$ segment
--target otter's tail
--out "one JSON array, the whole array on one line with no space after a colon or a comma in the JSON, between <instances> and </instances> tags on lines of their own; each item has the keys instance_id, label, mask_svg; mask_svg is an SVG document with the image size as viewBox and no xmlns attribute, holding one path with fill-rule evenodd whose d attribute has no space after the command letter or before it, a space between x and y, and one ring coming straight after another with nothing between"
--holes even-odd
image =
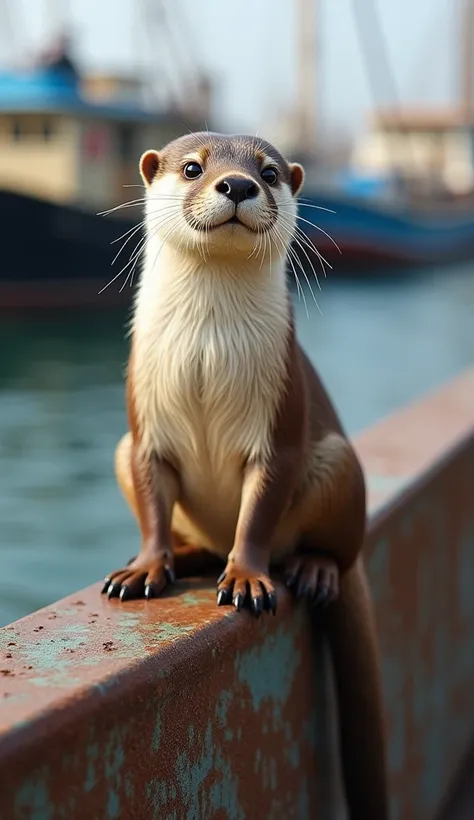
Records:
<instances>
[{"instance_id":1,"label":"otter's tail","mask_svg":"<svg viewBox=\"0 0 474 820\"><path fill-rule=\"evenodd\" d=\"M343 777L350 820L388 820L388 801L386 775L385 733L384 718L378 659L378 648L371 599L363 566L360 558L353 568L346 573L341 580L340 598L328 607L325 617L334 669L339 713L339 730Z\"/></svg>"}]
</instances>

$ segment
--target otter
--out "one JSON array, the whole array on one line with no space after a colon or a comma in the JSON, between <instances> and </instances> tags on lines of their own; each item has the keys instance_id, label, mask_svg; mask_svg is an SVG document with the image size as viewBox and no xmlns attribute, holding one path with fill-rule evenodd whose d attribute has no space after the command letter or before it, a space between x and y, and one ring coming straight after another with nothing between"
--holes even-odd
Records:
<instances>
[{"instance_id":1,"label":"otter","mask_svg":"<svg viewBox=\"0 0 474 820\"><path fill-rule=\"evenodd\" d=\"M326 390L296 338L286 264L297 221L297 199L305 180L302 165L286 161L275 147L263 139L203 132L177 138L160 151L148 150L140 159L140 171L146 190L146 249L133 315L127 389L129 430L118 444L115 457L117 481L137 519L141 534L141 549L137 557L105 579L104 592L122 599L158 596L178 576L194 575L220 564L224 568L217 581L217 605L251 610L256 616L277 610L277 594L272 578L273 567L283 567L285 581L294 594L324 608L338 691L341 745L346 792L352 819L383 820L388 816L382 698L373 612L361 556L366 526L366 495L363 471Z\"/></svg>"}]
</instances>

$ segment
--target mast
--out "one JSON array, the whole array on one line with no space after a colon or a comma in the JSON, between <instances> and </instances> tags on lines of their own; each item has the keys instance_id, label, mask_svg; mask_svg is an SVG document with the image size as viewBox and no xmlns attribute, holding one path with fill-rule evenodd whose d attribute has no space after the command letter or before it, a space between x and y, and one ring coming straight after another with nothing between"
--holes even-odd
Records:
<instances>
[{"instance_id":1,"label":"mast","mask_svg":"<svg viewBox=\"0 0 474 820\"><path fill-rule=\"evenodd\" d=\"M317 86L317 69L316 0L296 0L296 28L297 58L296 125L296 129L300 150L308 158L315 157L317 144L316 110Z\"/></svg>"},{"instance_id":2,"label":"mast","mask_svg":"<svg viewBox=\"0 0 474 820\"><path fill-rule=\"evenodd\" d=\"M0 31L1 35L0 42L0 64L4 63L8 65L12 64L18 55L18 45L17 28L14 24L9 0L0 0Z\"/></svg>"},{"instance_id":3,"label":"mast","mask_svg":"<svg viewBox=\"0 0 474 820\"><path fill-rule=\"evenodd\" d=\"M460 16L461 34L460 39L462 44L461 51L461 102L467 113L474 114L474 0L463 0L462 5L463 5Z\"/></svg>"}]
</instances>

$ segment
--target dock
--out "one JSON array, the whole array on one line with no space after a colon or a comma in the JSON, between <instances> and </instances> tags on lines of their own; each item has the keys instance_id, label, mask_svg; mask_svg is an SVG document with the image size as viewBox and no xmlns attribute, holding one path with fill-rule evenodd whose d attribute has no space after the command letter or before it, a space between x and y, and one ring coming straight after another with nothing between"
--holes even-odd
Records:
<instances>
[{"instance_id":1,"label":"dock","mask_svg":"<svg viewBox=\"0 0 474 820\"><path fill-rule=\"evenodd\" d=\"M121 603L100 596L100 582L0 630L0 817L4 820L80 820L86 818L251 820L255 818L313 820L345 817L341 793L333 690L322 629L304 606L294 604L283 585L278 585L278 616L259 618L216 606L215 579L179 581L173 592L158 600ZM369 524L365 555L378 623L387 723L392 820L460 820L474 816L474 808L461 807L474 765L474 709L474 370L469 370L434 393L386 418L354 439L367 479Z\"/></svg>"}]
</instances>

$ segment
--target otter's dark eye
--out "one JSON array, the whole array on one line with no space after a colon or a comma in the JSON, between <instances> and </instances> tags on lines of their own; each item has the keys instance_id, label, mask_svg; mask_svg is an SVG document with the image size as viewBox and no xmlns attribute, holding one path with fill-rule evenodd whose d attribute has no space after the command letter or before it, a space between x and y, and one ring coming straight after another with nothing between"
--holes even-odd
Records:
<instances>
[{"instance_id":1,"label":"otter's dark eye","mask_svg":"<svg viewBox=\"0 0 474 820\"><path fill-rule=\"evenodd\" d=\"M261 172L261 177L267 184L271 185L275 185L278 179L278 175L276 169L272 167L265 167Z\"/></svg>"},{"instance_id":2,"label":"otter's dark eye","mask_svg":"<svg viewBox=\"0 0 474 820\"><path fill-rule=\"evenodd\" d=\"M190 180L195 179L202 175L203 171L201 166L196 162L187 162L183 169L183 174L185 178Z\"/></svg>"}]
</instances>

